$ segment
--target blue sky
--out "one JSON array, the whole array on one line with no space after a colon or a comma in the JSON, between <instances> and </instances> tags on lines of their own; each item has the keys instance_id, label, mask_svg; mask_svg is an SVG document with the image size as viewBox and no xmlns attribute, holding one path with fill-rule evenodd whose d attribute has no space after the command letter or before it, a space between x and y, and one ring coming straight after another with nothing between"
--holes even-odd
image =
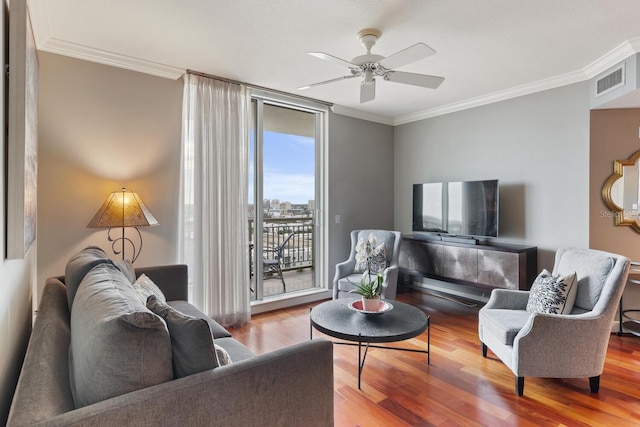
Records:
<instances>
[{"instance_id":1,"label":"blue sky","mask_svg":"<svg viewBox=\"0 0 640 427\"><path fill-rule=\"evenodd\" d=\"M305 204L314 197L315 146L313 138L272 132L264 132L264 162L263 197L269 199L277 199L283 202L288 201L295 204ZM253 203L253 184L254 178L253 173L254 155L252 146L250 157L251 172L249 178L249 203Z\"/></svg>"}]
</instances>

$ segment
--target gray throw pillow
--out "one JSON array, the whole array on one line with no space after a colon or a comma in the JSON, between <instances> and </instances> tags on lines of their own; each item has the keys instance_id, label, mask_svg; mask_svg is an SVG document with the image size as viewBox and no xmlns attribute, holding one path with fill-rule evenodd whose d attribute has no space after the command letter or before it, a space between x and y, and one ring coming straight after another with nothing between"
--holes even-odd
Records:
<instances>
[{"instance_id":1,"label":"gray throw pillow","mask_svg":"<svg viewBox=\"0 0 640 427\"><path fill-rule=\"evenodd\" d=\"M168 381L173 380L171 345L169 333L163 320L151 312L142 304L131 285L118 268L110 264L100 264L87 273L78 288L71 312L71 340L69 352L69 376L75 407L83 407L109 398Z\"/></svg>"},{"instance_id":2,"label":"gray throw pillow","mask_svg":"<svg viewBox=\"0 0 640 427\"><path fill-rule=\"evenodd\" d=\"M109 259L104 251L100 247L91 246L84 249L70 259L65 268L65 284L67 291L67 298L69 310L71 310L75 295L80 284L87 273L95 266L101 264L109 264L113 265L113 261Z\"/></svg>"},{"instance_id":3,"label":"gray throw pillow","mask_svg":"<svg viewBox=\"0 0 640 427\"><path fill-rule=\"evenodd\" d=\"M121 270L130 283L134 283L136 279L136 276L134 268L131 261L127 260L118 260L120 261L115 261L115 265Z\"/></svg>"},{"instance_id":4,"label":"gray throw pillow","mask_svg":"<svg viewBox=\"0 0 640 427\"><path fill-rule=\"evenodd\" d=\"M171 337L171 344L173 360L174 377L180 378L200 372L218 367L219 363L213 337L208 322L204 319L188 316L158 300L155 295L150 295L147 301L147 307L153 312L165 320Z\"/></svg>"}]
</instances>

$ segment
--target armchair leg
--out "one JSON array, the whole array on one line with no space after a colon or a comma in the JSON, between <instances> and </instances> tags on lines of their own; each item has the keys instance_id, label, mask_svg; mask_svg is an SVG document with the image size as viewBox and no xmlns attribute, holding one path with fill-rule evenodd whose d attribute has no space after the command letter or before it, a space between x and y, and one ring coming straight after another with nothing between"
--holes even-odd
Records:
<instances>
[{"instance_id":1,"label":"armchair leg","mask_svg":"<svg viewBox=\"0 0 640 427\"><path fill-rule=\"evenodd\" d=\"M589 377L590 388L592 393L598 393L599 391L600 380L600 376Z\"/></svg>"},{"instance_id":2,"label":"armchair leg","mask_svg":"<svg viewBox=\"0 0 640 427\"><path fill-rule=\"evenodd\" d=\"M523 396L524 388L524 377L516 377L515 380L515 384L516 392L518 396Z\"/></svg>"},{"instance_id":3,"label":"armchair leg","mask_svg":"<svg viewBox=\"0 0 640 427\"><path fill-rule=\"evenodd\" d=\"M482 343L481 344L482 355L485 359L487 356L487 348L486 344Z\"/></svg>"}]
</instances>

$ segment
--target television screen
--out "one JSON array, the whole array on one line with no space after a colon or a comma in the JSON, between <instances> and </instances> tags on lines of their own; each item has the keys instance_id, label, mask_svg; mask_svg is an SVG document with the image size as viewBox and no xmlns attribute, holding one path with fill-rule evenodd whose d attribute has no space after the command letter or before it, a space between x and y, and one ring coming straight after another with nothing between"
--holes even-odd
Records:
<instances>
[{"instance_id":1,"label":"television screen","mask_svg":"<svg viewBox=\"0 0 640 427\"><path fill-rule=\"evenodd\" d=\"M415 184L413 191L413 231L439 232L446 233L446 227L443 214L445 205L443 197L445 193L443 190L445 183L429 183L425 184Z\"/></svg>"},{"instance_id":2,"label":"television screen","mask_svg":"<svg viewBox=\"0 0 640 427\"><path fill-rule=\"evenodd\" d=\"M440 183L414 184L413 193L413 230L418 231L442 233L464 236L497 237L498 233L498 218L499 196L498 180L487 180L483 181L475 181Z\"/></svg>"}]
</instances>

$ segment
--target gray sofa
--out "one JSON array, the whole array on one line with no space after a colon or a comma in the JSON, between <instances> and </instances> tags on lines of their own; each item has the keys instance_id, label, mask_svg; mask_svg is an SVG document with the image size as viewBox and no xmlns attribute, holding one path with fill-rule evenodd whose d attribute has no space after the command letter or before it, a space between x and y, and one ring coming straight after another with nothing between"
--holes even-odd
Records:
<instances>
[{"instance_id":1,"label":"gray sofa","mask_svg":"<svg viewBox=\"0 0 640 427\"><path fill-rule=\"evenodd\" d=\"M145 274L163 291L169 305L189 315L206 319L211 327L215 343L229 352L233 363L180 378L167 381L76 408L71 388L69 355L71 341L70 312L64 278L51 278L46 281L20 377L12 403L8 420L8 426L40 425L143 426L210 426L214 425L235 426L280 426L291 425L320 426L333 425L333 355L331 342L321 339L311 340L263 355L255 356L218 324L201 313L187 302L187 268L183 264L135 269L136 277ZM95 381L95 388L102 385Z\"/></svg>"}]
</instances>

